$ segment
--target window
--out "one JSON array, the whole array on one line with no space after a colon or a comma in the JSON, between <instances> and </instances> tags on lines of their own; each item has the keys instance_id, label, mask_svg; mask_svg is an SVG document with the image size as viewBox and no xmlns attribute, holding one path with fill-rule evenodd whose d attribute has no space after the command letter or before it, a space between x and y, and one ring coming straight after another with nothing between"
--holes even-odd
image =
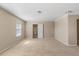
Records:
<instances>
[{"instance_id":1,"label":"window","mask_svg":"<svg viewBox=\"0 0 79 59\"><path fill-rule=\"evenodd\" d=\"M21 36L21 31L22 27L21 24L16 24L16 37Z\"/></svg>"}]
</instances>

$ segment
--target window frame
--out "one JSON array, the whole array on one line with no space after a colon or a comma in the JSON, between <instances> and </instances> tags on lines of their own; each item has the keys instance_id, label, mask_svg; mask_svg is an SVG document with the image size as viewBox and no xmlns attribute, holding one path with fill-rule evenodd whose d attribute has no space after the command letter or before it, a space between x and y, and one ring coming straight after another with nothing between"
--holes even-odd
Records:
<instances>
[{"instance_id":1,"label":"window frame","mask_svg":"<svg viewBox=\"0 0 79 59\"><path fill-rule=\"evenodd\" d=\"M18 23L16 25L16 37L18 37L22 35L22 24Z\"/></svg>"}]
</instances>

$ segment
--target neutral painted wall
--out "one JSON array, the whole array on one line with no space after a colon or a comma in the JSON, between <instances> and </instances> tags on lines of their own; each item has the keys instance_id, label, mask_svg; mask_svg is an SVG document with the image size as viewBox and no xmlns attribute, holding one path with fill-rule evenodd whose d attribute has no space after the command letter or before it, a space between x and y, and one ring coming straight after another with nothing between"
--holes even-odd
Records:
<instances>
[{"instance_id":1,"label":"neutral painted wall","mask_svg":"<svg viewBox=\"0 0 79 59\"><path fill-rule=\"evenodd\" d=\"M53 38L54 36L54 23L52 22L27 22L26 27L26 34L27 38L32 38L33 36L32 35L33 33L32 28L33 30L32 25L35 24L44 24L44 38Z\"/></svg>"},{"instance_id":2,"label":"neutral painted wall","mask_svg":"<svg viewBox=\"0 0 79 59\"><path fill-rule=\"evenodd\" d=\"M17 43L18 42L16 38L16 20L20 20L18 18L10 14L2 9L0 9L0 51L6 48L8 48Z\"/></svg>"},{"instance_id":3,"label":"neutral painted wall","mask_svg":"<svg viewBox=\"0 0 79 59\"><path fill-rule=\"evenodd\" d=\"M63 43L68 46L77 46L77 19L79 19L79 15L73 15L70 14L63 16L56 20L55 23L55 39Z\"/></svg>"},{"instance_id":4,"label":"neutral painted wall","mask_svg":"<svg viewBox=\"0 0 79 59\"><path fill-rule=\"evenodd\" d=\"M68 17L69 21L68 19L69 28L68 26L69 30L69 45L74 46L78 45L77 44L77 19L79 19L79 15L69 15Z\"/></svg>"},{"instance_id":5,"label":"neutral painted wall","mask_svg":"<svg viewBox=\"0 0 79 59\"><path fill-rule=\"evenodd\" d=\"M61 42L66 45L68 45L68 15L65 15L55 20L55 39Z\"/></svg>"},{"instance_id":6,"label":"neutral painted wall","mask_svg":"<svg viewBox=\"0 0 79 59\"><path fill-rule=\"evenodd\" d=\"M53 37L54 39L54 22L45 22L44 25L44 34L45 38L52 38Z\"/></svg>"}]
</instances>

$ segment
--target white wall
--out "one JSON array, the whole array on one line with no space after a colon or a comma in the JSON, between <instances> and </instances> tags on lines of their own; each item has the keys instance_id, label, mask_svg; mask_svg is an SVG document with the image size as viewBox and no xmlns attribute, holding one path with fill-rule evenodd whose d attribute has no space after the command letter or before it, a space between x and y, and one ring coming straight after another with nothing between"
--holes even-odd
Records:
<instances>
[{"instance_id":1,"label":"white wall","mask_svg":"<svg viewBox=\"0 0 79 59\"><path fill-rule=\"evenodd\" d=\"M61 42L66 45L68 45L68 15L67 14L55 20L55 39Z\"/></svg>"},{"instance_id":2,"label":"white wall","mask_svg":"<svg viewBox=\"0 0 79 59\"><path fill-rule=\"evenodd\" d=\"M55 23L55 39L63 43L68 46L77 46L77 19L79 19L79 15L73 15L70 14L63 16L56 20Z\"/></svg>"},{"instance_id":3,"label":"white wall","mask_svg":"<svg viewBox=\"0 0 79 59\"><path fill-rule=\"evenodd\" d=\"M16 20L18 20L20 19L10 14L2 9L0 9L0 51L4 49L8 48L12 46L18 42L20 41L17 41L16 36Z\"/></svg>"}]
</instances>

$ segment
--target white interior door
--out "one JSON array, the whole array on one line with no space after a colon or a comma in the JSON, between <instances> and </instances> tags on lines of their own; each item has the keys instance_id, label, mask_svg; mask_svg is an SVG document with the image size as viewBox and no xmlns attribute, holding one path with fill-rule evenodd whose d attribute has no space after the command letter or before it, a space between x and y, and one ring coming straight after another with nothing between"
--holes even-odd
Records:
<instances>
[{"instance_id":1,"label":"white interior door","mask_svg":"<svg viewBox=\"0 0 79 59\"><path fill-rule=\"evenodd\" d=\"M38 24L38 38L43 38L43 33L44 35L43 30L43 24Z\"/></svg>"}]
</instances>

